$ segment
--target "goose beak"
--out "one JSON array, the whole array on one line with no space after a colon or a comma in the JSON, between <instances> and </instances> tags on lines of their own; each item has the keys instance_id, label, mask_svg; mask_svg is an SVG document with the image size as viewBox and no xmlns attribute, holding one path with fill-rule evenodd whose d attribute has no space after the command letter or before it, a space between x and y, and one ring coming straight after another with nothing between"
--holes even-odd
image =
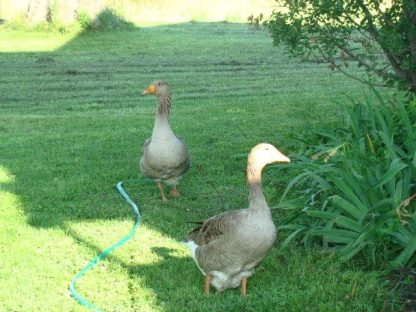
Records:
<instances>
[{"instance_id":1,"label":"goose beak","mask_svg":"<svg viewBox=\"0 0 416 312\"><path fill-rule=\"evenodd\" d=\"M143 92L143 95L151 94L155 94L156 92L156 86L153 84L149 85Z\"/></svg>"},{"instance_id":2,"label":"goose beak","mask_svg":"<svg viewBox=\"0 0 416 312\"><path fill-rule=\"evenodd\" d=\"M274 158L274 162L289 163L290 163L290 159L280 152L278 150L278 152L275 159Z\"/></svg>"}]
</instances>

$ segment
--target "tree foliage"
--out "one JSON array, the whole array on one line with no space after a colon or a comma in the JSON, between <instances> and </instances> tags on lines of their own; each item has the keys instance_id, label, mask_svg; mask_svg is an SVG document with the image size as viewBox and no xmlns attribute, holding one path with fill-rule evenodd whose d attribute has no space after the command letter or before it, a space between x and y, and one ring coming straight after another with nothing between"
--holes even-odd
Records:
<instances>
[{"instance_id":1,"label":"tree foliage","mask_svg":"<svg viewBox=\"0 0 416 312\"><path fill-rule=\"evenodd\" d=\"M361 81L367 83L375 84L375 77L381 78L384 83L397 83L402 88L416 93L416 0L410 0L280 0L282 8L275 11L265 24L272 36L275 45L283 44L287 45L289 54L307 60L328 63L333 70L340 71ZM358 76L349 67L351 61L364 68L369 75Z\"/></svg>"}]
</instances>

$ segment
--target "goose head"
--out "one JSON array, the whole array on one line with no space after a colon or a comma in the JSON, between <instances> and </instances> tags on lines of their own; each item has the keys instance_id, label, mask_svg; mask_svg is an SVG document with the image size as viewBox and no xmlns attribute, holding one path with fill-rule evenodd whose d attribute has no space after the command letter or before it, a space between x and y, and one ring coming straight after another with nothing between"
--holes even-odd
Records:
<instances>
[{"instance_id":1,"label":"goose head","mask_svg":"<svg viewBox=\"0 0 416 312\"><path fill-rule=\"evenodd\" d=\"M161 80L157 80L151 84L143 91L143 95L153 94L154 95L158 97L164 97L170 95L170 88L168 84L165 81Z\"/></svg>"},{"instance_id":2,"label":"goose head","mask_svg":"<svg viewBox=\"0 0 416 312\"><path fill-rule=\"evenodd\" d=\"M273 145L266 143L261 143L252 148L249 154L248 159L248 164L261 168L269 164L278 162L289 163L290 159L283 154L277 149Z\"/></svg>"}]
</instances>

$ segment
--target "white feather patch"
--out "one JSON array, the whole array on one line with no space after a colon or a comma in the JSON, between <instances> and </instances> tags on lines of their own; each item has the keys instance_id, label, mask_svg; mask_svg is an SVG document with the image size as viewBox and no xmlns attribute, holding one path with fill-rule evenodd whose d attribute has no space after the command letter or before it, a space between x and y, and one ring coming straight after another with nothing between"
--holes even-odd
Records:
<instances>
[{"instance_id":1,"label":"white feather patch","mask_svg":"<svg viewBox=\"0 0 416 312\"><path fill-rule=\"evenodd\" d=\"M191 240L184 242L185 246L186 244L191 253L192 258L196 261L195 262L200 270L203 274L205 277L206 273L199 267L199 265L196 258L196 251L199 247L194 241Z\"/></svg>"},{"instance_id":2,"label":"white feather patch","mask_svg":"<svg viewBox=\"0 0 416 312\"><path fill-rule=\"evenodd\" d=\"M191 253L193 259L196 261L195 255L196 251L197 248L199 247L194 241L190 240L183 243L186 244Z\"/></svg>"}]
</instances>

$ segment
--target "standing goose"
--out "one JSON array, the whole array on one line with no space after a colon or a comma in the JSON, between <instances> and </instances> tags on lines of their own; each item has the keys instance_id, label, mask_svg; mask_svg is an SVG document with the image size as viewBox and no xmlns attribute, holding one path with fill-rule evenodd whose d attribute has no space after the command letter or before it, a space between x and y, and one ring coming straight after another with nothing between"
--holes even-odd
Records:
<instances>
[{"instance_id":1,"label":"standing goose","mask_svg":"<svg viewBox=\"0 0 416 312\"><path fill-rule=\"evenodd\" d=\"M177 197L181 196L177 188L180 177L190 168L190 157L186 145L175 135L170 127L168 119L171 105L171 94L169 86L165 81L158 80L151 84L143 91L143 95L153 94L157 97L158 101L154 126L151 138L147 139L143 146L143 154L140 161L140 170L143 175L152 179L156 182L161 194L162 201L167 201L163 191L163 186L161 180L172 186L171 195Z\"/></svg>"},{"instance_id":2,"label":"standing goose","mask_svg":"<svg viewBox=\"0 0 416 312\"><path fill-rule=\"evenodd\" d=\"M247 170L247 180L249 191L249 207L245 209L224 212L202 222L190 231L185 241L197 265L205 276L204 293L208 294L211 283L219 292L229 288L235 288L241 285L241 294L245 298L247 290L247 278L254 274L254 269L260 262L275 242L277 231L272 219L271 214L262 190L261 175L262 169L268 164L276 162L290 162L290 160L270 144L262 143L255 146L248 155Z\"/></svg>"}]
</instances>

